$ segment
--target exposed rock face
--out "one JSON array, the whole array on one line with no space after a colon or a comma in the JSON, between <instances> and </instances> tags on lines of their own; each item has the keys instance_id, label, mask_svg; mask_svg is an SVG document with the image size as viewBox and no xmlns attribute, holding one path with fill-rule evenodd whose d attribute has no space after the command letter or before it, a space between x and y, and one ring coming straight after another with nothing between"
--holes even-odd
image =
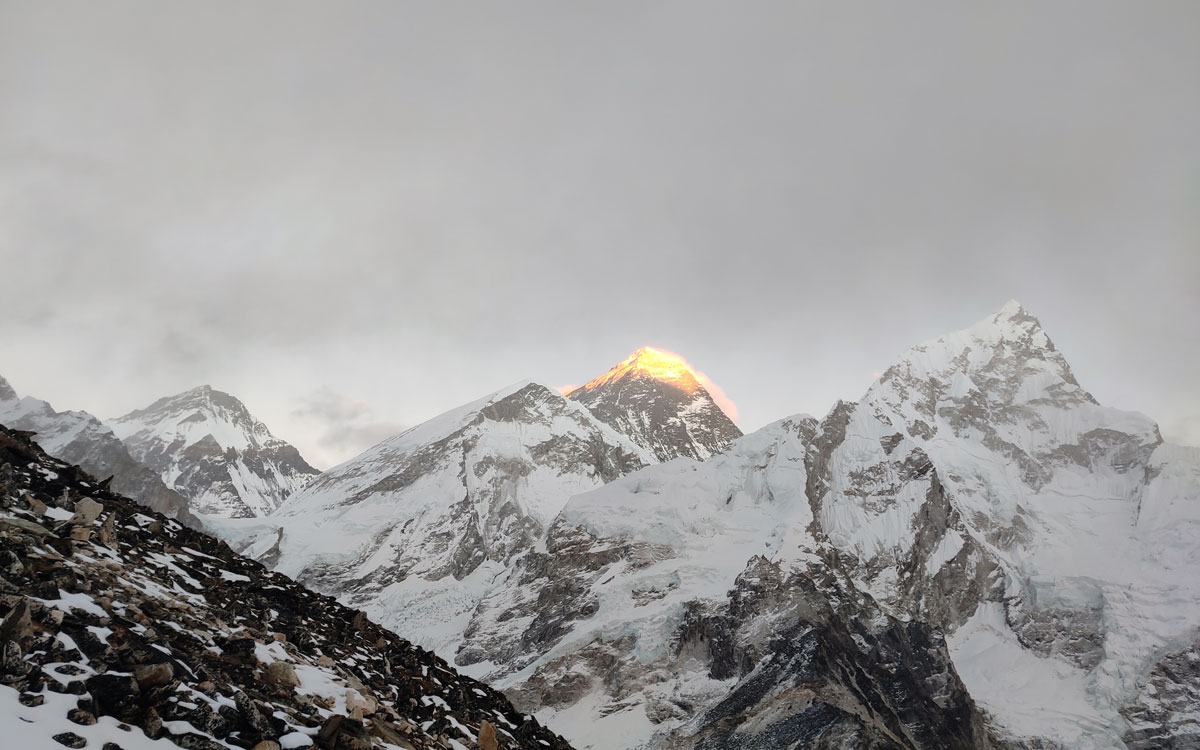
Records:
<instances>
[{"instance_id":1,"label":"exposed rock face","mask_svg":"<svg viewBox=\"0 0 1200 750\"><path fill-rule=\"evenodd\" d=\"M982 746L991 741L1013 746L1120 747L1123 742L1160 742L1152 723L1169 725L1185 743L1195 677L1178 665L1200 627L1200 450L1164 445L1152 420L1101 406L1082 388L1036 320L1014 303L977 325L913 349L882 376L858 404L841 403L822 421L797 416L747 436L702 464L675 462L643 469L568 502L540 548L516 560L472 614L456 663L495 684L585 748L649 747L900 746ZM988 719L983 733L973 702Z\"/></svg>"},{"instance_id":2,"label":"exposed rock face","mask_svg":"<svg viewBox=\"0 0 1200 750\"><path fill-rule=\"evenodd\" d=\"M304 460L293 446L273 436L264 424L252 416L240 400L206 385L159 401L110 422L111 426L137 460L155 470L168 485L188 499L194 513L211 516L241 518L267 515L319 473Z\"/></svg>"},{"instance_id":3,"label":"exposed rock face","mask_svg":"<svg viewBox=\"0 0 1200 750\"><path fill-rule=\"evenodd\" d=\"M987 747L981 718L954 671L941 632L923 624L896 621L837 573L836 550L808 534L815 515L806 495L809 467L819 462L809 446L825 444L825 427L809 417L796 417L747 436L703 464L673 463L647 468L570 501L551 528L543 551L527 553L477 607L455 662L505 688L518 705L544 716L582 747L610 748L643 746L681 748L852 746L905 747ZM803 534L807 562L770 562L800 541Z\"/></svg>"},{"instance_id":4,"label":"exposed rock face","mask_svg":"<svg viewBox=\"0 0 1200 750\"><path fill-rule=\"evenodd\" d=\"M648 453L601 422L585 409L542 385L523 383L443 415L380 444L354 459L323 474L271 516L282 528L247 550L286 574L363 610L422 644L452 655L461 639L463 626L481 597L514 557L531 549L542 539L545 529L571 495L589 490L654 461Z\"/></svg>"},{"instance_id":5,"label":"exposed rock face","mask_svg":"<svg viewBox=\"0 0 1200 750\"><path fill-rule=\"evenodd\" d=\"M0 559L9 561L0 572L0 733L15 747L48 747L51 739L71 747L121 747L131 750L151 749L150 739L166 739L181 747L205 750L227 747L411 748L415 750L474 747L486 724L492 747L568 749L566 742L515 710L501 694L452 670L443 661L374 624L364 616L237 555L225 545L96 486L83 472L43 454L21 434L0 428ZM116 536L111 545L71 540L91 509L84 497L104 507L91 526L113 517ZM59 521L27 511L28 496L58 508L70 504L80 515Z\"/></svg>"},{"instance_id":6,"label":"exposed rock face","mask_svg":"<svg viewBox=\"0 0 1200 750\"><path fill-rule=\"evenodd\" d=\"M199 526L199 521L190 513L186 499L166 486L157 474L137 461L111 429L94 416L82 411L57 412L48 403L31 397L20 398L6 381L0 376L0 424L14 429L31 431L42 448L53 456L69 463L78 465L94 477L111 480L110 486L113 491L132 498L146 506L193 527Z\"/></svg>"},{"instance_id":7,"label":"exposed rock face","mask_svg":"<svg viewBox=\"0 0 1200 750\"><path fill-rule=\"evenodd\" d=\"M712 396L685 362L673 355L650 348L642 348L604 375L569 393L567 397L583 404L601 420L652 453L659 462L681 457L704 460L725 448L731 442L742 435L741 431L713 400Z\"/></svg>"}]
</instances>

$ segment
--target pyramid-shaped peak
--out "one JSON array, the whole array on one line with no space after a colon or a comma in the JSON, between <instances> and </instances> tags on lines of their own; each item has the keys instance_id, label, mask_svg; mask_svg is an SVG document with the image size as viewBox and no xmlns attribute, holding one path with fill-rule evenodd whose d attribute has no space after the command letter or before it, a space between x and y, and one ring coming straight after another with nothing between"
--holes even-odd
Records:
<instances>
[{"instance_id":1,"label":"pyramid-shaped peak","mask_svg":"<svg viewBox=\"0 0 1200 750\"><path fill-rule=\"evenodd\" d=\"M944 335L937 341L952 341L962 334L983 342L1020 341L1032 349L1054 351L1055 348L1038 319L1016 300L1009 300L999 310L964 330Z\"/></svg>"},{"instance_id":2,"label":"pyramid-shaped peak","mask_svg":"<svg viewBox=\"0 0 1200 750\"><path fill-rule=\"evenodd\" d=\"M18 398L15 391L4 377L0 375L0 401L14 401Z\"/></svg>"},{"instance_id":3,"label":"pyramid-shaped peak","mask_svg":"<svg viewBox=\"0 0 1200 750\"><path fill-rule=\"evenodd\" d=\"M603 375L585 384L579 390L590 391L619 380L636 377L647 378L669 384L690 394L701 387L696 372L684 358L667 350L650 347L641 347L626 359L616 365Z\"/></svg>"}]
</instances>

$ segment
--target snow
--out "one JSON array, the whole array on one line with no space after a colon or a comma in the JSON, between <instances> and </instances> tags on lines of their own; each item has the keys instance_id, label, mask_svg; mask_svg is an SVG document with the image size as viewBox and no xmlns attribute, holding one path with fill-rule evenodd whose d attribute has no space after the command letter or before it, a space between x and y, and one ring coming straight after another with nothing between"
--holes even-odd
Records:
<instances>
[{"instance_id":1,"label":"snow","mask_svg":"<svg viewBox=\"0 0 1200 750\"><path fill-rule=\"evenodd\" d=\"M0 685L0 731L5 747L18 748L22 750L62 750L63 746L52 739L54 735L71 732L87 740L87 748L99 748L107 742L116 743L125 750L168 750L178 747L168 740L151 740L139 730L125 731L118 728L119 721L109 716L98 717L96 724L88 726L78 725L66 719L67 712L76 707L78 696L58 693L49 690L43 691L44 703L37 707L26 707L19 702L17 690Z\"/></svg>"},{"instance_id":2,"label":"snow","mask_svg":"<svg viewBox=\"0 0 1200 750\"><path fill-rule=\"evenodd\" d=\"M1090 703L1085 672L1055 659L1041 658L1023 648L1005 621L1003 605L996 603L980 605L974 616L947 640L955 667L971 695L985 706L996 722L1014 737L1047 737L1068 747L1113 748L1123 747L1113 725L1114 717L1098 710Z\"/></svg>"},{"instance_id":3,"label":"snow","mask_svg":"<svg viewBox=\"0 0 1200 750\"><path fill-rule=\"evenodd\" d=\"M261 555L279 543L278 571L305 582L308 570L337 570L336 580L356 582L352 591L342 593L343 602L368 612L374 620L451 659L474 610L504 568L504 561L537 539L570 497L604 484L593 463L597 444L646 464L653 460L649 454L555 391L526 381L444 414L385 441L352 460L328 471L292 497L270 517L282 530L282 537L263 531L239 531L241 540L259 534L244 550ZM450 575L463 558L483 558L466 571ZM309 583L338 590L327 578Z\"/></svg>"}]
</instances>

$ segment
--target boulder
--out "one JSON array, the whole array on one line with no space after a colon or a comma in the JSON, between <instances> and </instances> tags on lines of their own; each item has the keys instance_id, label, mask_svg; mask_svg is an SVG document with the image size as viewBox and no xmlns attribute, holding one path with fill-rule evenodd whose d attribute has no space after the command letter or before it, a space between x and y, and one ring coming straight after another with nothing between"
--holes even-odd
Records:
<instances>
[{"instance_id":1,"label":"boulder","mask_svg":"<svg viewBox=\"0 0 1200 750\"><path fill-rule=\"evenodd\" d=\"M301 684L296 672L295 667L292 663L284 661L278 661L267 665L264 671L264 680L270 684L288 687L297 687Z\"/></svg>"},{"instance_id":2,"label":"boulder","mask_svg":"<svg viewBox=\"0 0 1200 750\"><path fill-rule=\"evenodd\" d=\"M480 750L498 750L498 742L494 727L490 722L484 719L481 723L478 735L478 743Z\"/></svg>"},{"instance_id":3,"label":"boulder","mask_svg":"<svg viewBox=\"0 0 1200 750\"><path fill-rule=\"evenodd\" d=\"M90 677L85 681L86 689L93 699L97 715L111 715L123 721L137 722L142 713L140 703L140 690L136 679L131 675L105 673Z\"/></svg>"},{"instance_id":4,"label":"boulder","mask_svg":"<svg viewBox=\"0 0 1200 750\"><path fill-rule=\"evenodd\" d=\"M169 663L161 663L138 666L133 671L133 675L142 690L166 684L174 678L174 667Z\"/></svg>"},{"instance_id":5,"label":"boulder","mask_svg":"<svg viewBox=\"0 0 1200 750\"><path fill-rule=\"evenodd\" d=\"M103 504L97 502L88 497L84 497L74 504L74 514L71 519L71 523L77 525L89 526L95 522L104 508Z\"/></svg>"}]
</instances>

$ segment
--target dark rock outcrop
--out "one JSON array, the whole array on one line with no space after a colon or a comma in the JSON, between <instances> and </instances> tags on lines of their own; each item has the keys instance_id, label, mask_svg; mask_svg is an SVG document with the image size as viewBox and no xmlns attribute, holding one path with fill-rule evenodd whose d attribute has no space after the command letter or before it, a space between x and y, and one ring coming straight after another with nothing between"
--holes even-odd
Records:
<instances>
[{"instance_id":1,"label":"dark rock outcrop","mask_svg":"<svg viewBox=\"0 0 1200 750\"><path fill-rule=\"evenodd\" d=\"M486 723L493 732L497 747L568 749L567 743L515 709L500 693L458 674L442 660L376 625L364 616L231 552L228 546L102 488L80 470L45 455L23 434L0 428L0 557L11 561L0 574L0 611L4 658L0 660L0 690L19 693L21 721L46 727L48 739L68 714L74 730L53 737L66 746L100 746L98 731L111 731L119 721L152 738L163 737L184 748L293 746L301 734L320 747L365 748L387 745L417 749L474 746ZM29 511L29 497L58 507L67 503L78 512L74 518L58 521ZM107 546L73 531L97 527L110 521L115 534Z\"/></svg>"}]
</instances>

